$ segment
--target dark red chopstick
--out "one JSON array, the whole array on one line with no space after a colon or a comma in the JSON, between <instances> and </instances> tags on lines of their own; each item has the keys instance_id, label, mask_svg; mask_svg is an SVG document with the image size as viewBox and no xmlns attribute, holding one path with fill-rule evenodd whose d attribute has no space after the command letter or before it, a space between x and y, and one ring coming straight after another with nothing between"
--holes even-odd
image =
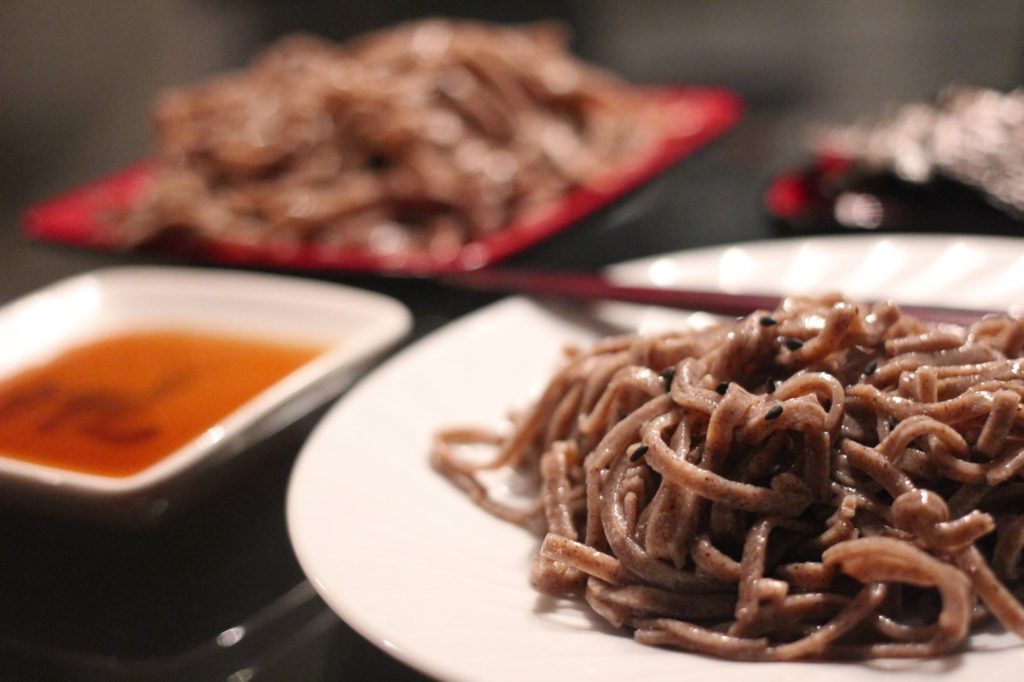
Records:
<instances>
[{"instance_id":1,"label":"dark red chopstick","mask_svg":"<svg viewBox=\"0 0 1024 682\"><path fill-rule=\"evenodd\" d=\"M773 310L782 299L777 295L751 294L730 294L716 291L619 285L599 275L583 273L521 270L503 268L478 270L446 277L442 280L453 286L492 293L508 293L586 301L616 301L676 308L732 316L743 316L759 310ZM903 311L924 320L968 325L996 311L900 304Z\"/></svg>"}]
</instances>

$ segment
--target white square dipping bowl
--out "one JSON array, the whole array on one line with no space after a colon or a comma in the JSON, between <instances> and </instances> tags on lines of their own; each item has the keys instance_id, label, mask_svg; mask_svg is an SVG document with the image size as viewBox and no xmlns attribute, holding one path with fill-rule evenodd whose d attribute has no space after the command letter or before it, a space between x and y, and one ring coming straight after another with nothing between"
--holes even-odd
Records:
<instances>
[{"instance_id":1,"label":"white square dipping bowl","mask_svg":"<svg viewBox=\"0 0 1024 682\"><path fill-rule=\"evenodd\" d=\"M324 347L320 354L255 396L182 447L139 472L125 477L102 476L37 464L0 453L0 496L16 505L135 527L154 523L239 466L245 465L249 447L336 396L372 358L406 335L411 325L411 315L401 303L383 295L336 284L279 275L193 268L137 266L99 270L57 282L0 308L0 381L54 358L69 348L113 334L160 329L173 329Z\"/></svg>"}]
</instances>

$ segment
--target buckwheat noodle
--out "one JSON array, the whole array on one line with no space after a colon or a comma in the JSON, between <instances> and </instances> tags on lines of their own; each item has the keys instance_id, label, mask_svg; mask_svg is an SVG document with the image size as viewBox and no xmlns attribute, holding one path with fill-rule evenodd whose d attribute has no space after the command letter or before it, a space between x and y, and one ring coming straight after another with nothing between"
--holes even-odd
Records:
<instances>
[{"instance_id":1,"label":"buckwheat noodle","mask_svg":"<svg viewBox=\"0 0 1024 682\"><path fill-rule=\"evenodd\" d=\"M355 247L385 254L417 250L443 255L546 209L572 189L605 176L635 154L652 148L669 123L650 93L572 55L567 34L552 23L509 26L437 19L416 21L372 32L340 45L308 36L289 36L274 44L244 69L163 93L151 112L158 144L154 182L140 203L115 223L119 240L130 247L173 235L195 235L239 243Z\"/></svg>"},{"instance_id":2,"label":"buckwheat noodle","mask_svg":"<svg viewBox=\"0 0 1024 682\"><path fill-rule=\"evenodd\" d=\"M507 436L477 429L453 429L437 435L432 464L486 510L544 536L532 565L532 581L541 592L580 596L609 623L630 630L639 642L740 660L775 660L936 656L964 646L973 626L991 618L1024 637L1024 608L1019 600L1024 542L1024 359L1024 320L988 317L968 328L927 324L905 315L894 304L859 305L836 296L822 299L788 299L778 308L704 330L605 339L586 351L569 349L563 364L533 406L517 416ZM509 470L536 479L536 495L526 507L497 498L486 484L486 471ZM483 444L496 449L494 457L483 464L463 450Z\"/></svg>"}]
</instances>

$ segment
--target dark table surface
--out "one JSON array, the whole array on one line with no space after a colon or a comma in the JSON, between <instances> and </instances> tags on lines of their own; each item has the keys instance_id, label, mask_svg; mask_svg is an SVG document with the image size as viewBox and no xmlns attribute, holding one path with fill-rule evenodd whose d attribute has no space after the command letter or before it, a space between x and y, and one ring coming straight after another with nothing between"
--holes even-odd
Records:
<instances>
[{"instance_id":1,"label":"dark table surface","mask_svg":"<svg viewBox=\"0 0 1024 682\"><path fill-rule=\"evenodd\" d=\"M153 529L117 530L0 506L0 680L398 680L420 680L424 677L387 656L335 618L315 594L296 563L285 528L284 499L290 469L303 443L328 404L258 445L260 466L241 471L231 482ZM905 90L872 88L879 80L848 78L845 83L802 81L810 91L786 89L781 69L747 79L723 66L720 55L726 48L691 32L697 48L716 52L718 59L700 80L733 85L747 101L746 117L735 130L621 201L507 263L528 267L591 270L626 259L699 246L781 237L761 209L761 191L775 172L804 155L803 142L794 134L806 120L807 105L822 104L806 92L843 92L835 101L854 102L859 87L866 103L881 92L896 98ZM0 215L0 303L8 302L37 288L75 274L114 265L174 263L159 257L91 252L28 241L17 230L17 215L23 205L59 188L42 182L23 192L12 182L5 187ZM305 272L306 276L374 290L400 299L414 314L414 330L395 350L496 299L492 296L458 291L427 280ZM937 67L916 72L915 88L929 90L957 72ZM809 54L827 58L833 49L828 40L819 40ZM786 68L803 75L806 65L795 56ZM947 21L976 36L985 27ZM1004 72L1020 77L1019 53ZM35 145L45 144L44 127L35 126ZM64 167L57 177L85 181ZM646 62L639 60L623 67L642 71ZM758 32L749 26L739 33L756 38ZM787 35L763 16L770 31ZM651 39L665 38L652 24ZM1017 16L1008 2L999 6ZM834 11L846 3L827 3ZM1008 35L1022 36L1019 26Z\"/></svg>"}]
</instances>

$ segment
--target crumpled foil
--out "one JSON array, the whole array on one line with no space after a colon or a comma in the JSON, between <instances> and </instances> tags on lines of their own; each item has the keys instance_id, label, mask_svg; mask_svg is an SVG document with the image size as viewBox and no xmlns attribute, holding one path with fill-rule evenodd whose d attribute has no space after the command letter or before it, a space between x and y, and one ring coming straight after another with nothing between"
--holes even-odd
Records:
<instances>
[{"instance_id":1,"label":"crumpled foil","mask_svg":"<svg viewBox=\"0 0 1024 682\"><path fill-rule=\"evenodd\" d=\"M865 165L889 170L908 182L925 183L937 176L942 176L975 188L997 206L1020 217L1024 215L1024 87L1005 92L980 87L950 86L942 91L934 103L908 103L892 109L874 119L849 126L828 129L819 134L819 150L849 158Z\"/></svg>"}]
</instances>

